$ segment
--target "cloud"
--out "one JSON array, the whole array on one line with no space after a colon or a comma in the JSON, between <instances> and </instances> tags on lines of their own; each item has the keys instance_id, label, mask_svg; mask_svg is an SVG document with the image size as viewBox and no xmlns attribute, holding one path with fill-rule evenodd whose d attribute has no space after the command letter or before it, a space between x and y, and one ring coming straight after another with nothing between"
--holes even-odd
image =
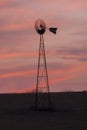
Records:
<instances>
[{"instance_id":1,"label":"cloud","mask_svg":"<svg viewBox=\"0 0 87 130\"><path fill-rule=\"evenodd\" d=\"M20 71L18 70L14 72L8 72L0 75L0 78L8 78L17 77L24 76L33 75L37 72L36 71L35 69L31 70L26 70ZM49 70L49 75L52 75L53 76L57 74L58 75L66 75L66 73L69 74L67 73L71 74L77 71L81 70L81 68L82 66L77 67L79 66L73 66L69 68L56 68L58 69Z\"/></svg>"},{"instance_id":2,"label":"cloud","mask_svg":"<svg viewBox=\"0 0 87 130\"><path fill-rule=\"evenodd\" d=\"M66 86L67 83L67 88L72 86L74 87L78 87L74 85L75 86L73 86L73 82L75 84L77 82L82 82L82 81L87 83L85 78L84 77L86 71L87 73L87 63L79 63L75 65L67 68L65 69L62 68L62 69L57 70L57 69L52 73L49 72L50 75L50 85L51 83L54 88L51 87L52 90L56 90L56 85L58 87L59 84L62 88L62 83L64 88L65 85ZM51 77L52 74L54 76ZM81 72L82 76L80 74ZM80 85L81 84L77 85L80 86ZM55 79L54 77L55 74ZM69 83L71 84L68 84Z\"/></svg>"},{"instance_id":3,"label":"cloud","mask_svg":"<svg viewBox=\"0 0 87 130\"><path fill-rule=\"evenodd\" d=\"M23 22L19 23L21 22L17 23L12 23L4 25L0 27L0 31L18 31L22 30L20 31L25 30L31 28L31 24L28 20L27 22L25 21L26 22Z\"/></svg>"},{"instance_id":4,"label":"cloud","mask_svg":"<svg viewBox=\"0 0 87 130\"><path fill-rule=\"evenodd\" d=\"M87 62L87 58L83 58L85 57L81 58L71 57L61 57L65 60L75 60L79 62Z\"/></svg>"},{"instance_id":5,"label":"cloud","mask_svg":"<svg viewBox=\"0 0 87 130\"><path fill-rule=\"evenodd\" d=\"M55 85L60 82L65 82L63 81L69 80L73 78L73 76L69 75L70 76L60 77L62 78L57 78L50 80L50 84L55 84Z\"/></svg>"},{"instance_id":6,"label":"cloud","mask_svg":"<svg viewBox=\"0 0 87 130\"><path fill-rule=\"evenodd\" d=\"M76 80L78 80L78 78L74 77L79 75L79 80L82 80L82 76L81 78L82 73L86 73L86 66L83 64L86 64L87 60L87 36L86 38L87 30L86 31L87 23L87 18L85 14L86 14L87 10L87 1L85 0L53 0L55 1L49 0L43 0L45 1L37 0L2 0L0 2L0 69L0 76L1 76L0 80L2 84L0 84L0 86L2 86L4 92L5 90L10 92L18 90L18 92L23 91L28 91L28 87L31 87L34 79L34 77L33 77L35 73L35 69L34 64L36 64L37 51L39 39L35 32L34 27L35 20L39 18L43 19L46 22L47 28L51 26L56 27L59 29L56 36L52 35L51 34L46 32L46 35L44 35L45 40L47 49L46 47L48 58L47 56L48 66L48 73L51 79L50 82L52 81L53 86L57 86L59 83L62 84L67 82L72 81L76 83ZM28 68L30 69L32 70L28 70ZM85 77L83 74L83 78ZM25 86L26 83L26 88Z\"/></svg>"},{"instance_id":7,"label":"cloud","mask_svg":"<svg viewBox=\"0 0 87 130\"><path fill-rule=\"evenodd\" d=\"M78 58L78 61L83 62L87 62L87 58Z\"/></svg>"},{"instance_id":8,"label":"cloud","mask_svg":"<svg viewBox=\"0 0 87 130\"><path fill-rule=\"evenodd\" d=\"M37 53L35 52L10 52L12 53L8 53L0 54L0 59L7 59L14 58L23 57L21 58L26 57L36 57L37 55Z\"/></svg>"},{"instance_id":9,"label":"cloud","mask_svg":"<svg viewBox=\"0 0 87 130\"><path fill-rule=\"evenodd\" d=\"M87 24L83 29L79 29L78 32L76 29L76 32L73 32L69 34L73 36L74 35L82 36L83 35L87 35L87 28L86 30Z\"/></svg>"},{"instance_id":10,"label":"cloud","mask_svg":"<svg viewBox=\"0 0 87 130\"><path fill-rule=\"evenodd\" d=\"M13 89L13 93L28 93L35 92L35 89L33 87L29 88L17 89L14 91ZM12 93L12 92L11 91L11 93Z\"/></svg>"},{"instance_id":11,"label":"cloud","mask_svg":"<svg viewBox=\"0 0 87 130\"><path fill-rule=\"evenodd\" d=\"M36 74L36 70L35 69L31 70L22 70L22 68L19 70L14 70L14 72L8 72L0 75L0 81L1 79L0 86L1 86L0 91L3 92L3 91L6 92L12 92L10 93L14 92L19 93L26 92L30 92L35 90L35 85L34 85L36 82L35 83L36 79L37 78L34 78ZM51 92L52 90L54 91L56 90L56 86L61 83L62 84L67 81L68 82L69 82L77 78L77 77L79 78L80 77L79 73L82 72L84 73L87 69L87 64L76 64L78 65L74 65L70 67L68 67L63 69L63 67L61 68L57 68L53 70L49 70L48 68L48 76L50 77L49 80L50 85L54 86L52 87L51 88ZM5 90L2 89L4 88ZM4 81L4 85L3 83Z\"/></svg>"},{"instance_id":12,"label":"cloud","mask_svg":"<svg viewBox=\"0 0 87 130\"><path fill-rule=\"evenodd\" d=\"M21 76L25 76L34 75L35 73L35 71L33 70L27 70L29 71L24 71L16 72L12 72L0 75L1 80L2 79L5 78L9 78Z\"/></svg>"},{"instance_id":13,"label":"cloud","mask_svg":"<svg viewBox=\"0 0 87 130\"><path fill-rule=\"evenodd\" d=\"M63 47L65 48L61 48L57 50L58 55L62 55L60 56L64 59L73 60L77 60L81 62L86 62L87 60L87 48L85 47L80 47L82 48L78 47L80 48L75 48Z\"/></svg>"},{"instance_id":14,"label":"cloud","mask_svg":"<svg viewBox=\"0 0 87 130\"><path fill-rule=\"evenodd\" d=\"M87 54L87 48L82 47L84 48L70 48L66 47L68 48L61 49L57 51L64 53L65 54L71 55L69 54L74 55L83 55Z\"/></svg>"},{"instance_id":15,"label":"cloud","mask_svg":"<svg viewBox=\"0 0 87 130\"><path fill-rule=\"evenodd\" d=\"M11 1L13 0L0 0L0 8L3 9L1 8L6 8L7 6L7 8L11 7L18 6L18 3L14 1L16 0Z\"/></svg>"}]
</instances>

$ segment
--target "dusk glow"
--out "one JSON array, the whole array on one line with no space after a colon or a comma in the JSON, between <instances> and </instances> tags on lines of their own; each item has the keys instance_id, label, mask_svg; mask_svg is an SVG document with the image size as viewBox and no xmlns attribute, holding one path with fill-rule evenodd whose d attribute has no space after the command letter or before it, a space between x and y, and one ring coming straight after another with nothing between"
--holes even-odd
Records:
<instances>
[{"instance_id":1,"label":"dusk glow","mask_svg":"<svg viewBox=\"0 0 87 130\"><path fill-rule=\"evenodd\" d=\"M56 36L47 30L44 36L45 46L46 50L47 62L49 81L50 87L50 91L58 92L63 91L82 91L87 90L87 0L49 0L51 1L45 0L41 1L41 0L0 0L0 93L14 93L29 92L34 91L36 83L37 67L38 54L39 42L39 36L36 32L34 28L35 21L39 18L43 19L46 23L47 27L57 27L58 29Z\"/></svg>"}]
</instances>

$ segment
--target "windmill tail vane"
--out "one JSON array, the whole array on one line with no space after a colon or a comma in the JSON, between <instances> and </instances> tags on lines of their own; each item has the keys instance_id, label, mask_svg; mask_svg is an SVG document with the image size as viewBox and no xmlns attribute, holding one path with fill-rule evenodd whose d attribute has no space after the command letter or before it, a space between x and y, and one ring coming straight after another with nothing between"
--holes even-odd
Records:
<instances>
[{"instance_id":1,"label":"windmill tail vane","mask_svg":"<svg viewBox=\"0 0 87 130\"><path fill-rule=\"evenodd\" d=\"M56 34L57 28L51 28L53 27L49 28L49 32L50 31L55 34Z\"/></svg>"}]
</instances>

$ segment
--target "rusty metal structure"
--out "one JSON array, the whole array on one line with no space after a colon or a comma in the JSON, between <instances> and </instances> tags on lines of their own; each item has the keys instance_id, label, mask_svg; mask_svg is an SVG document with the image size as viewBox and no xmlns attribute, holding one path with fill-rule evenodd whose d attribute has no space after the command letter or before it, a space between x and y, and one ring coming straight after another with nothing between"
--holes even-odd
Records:
<instances>
[{"instance_id":1,"label":"rusty metal structure","mask_svg":"<svg viewBox=\"0 0 87 130\"><path fill-rule=\"evenodd\" d=\"M46 25L44 21L40 19L38 19L35 23L35 28L36 32L40 35L39 52L38 61L37 76L36 88L35 97L35 108L36 110L41 109L50 109L51 107L51 100L49 86L48 73L47 68L46 55L45 50L44 39L43 34L45 33L46 29ZM54 32L52 33L56 34L57 28L49 28L49 31Z\"/></svg>"}]
</instances>

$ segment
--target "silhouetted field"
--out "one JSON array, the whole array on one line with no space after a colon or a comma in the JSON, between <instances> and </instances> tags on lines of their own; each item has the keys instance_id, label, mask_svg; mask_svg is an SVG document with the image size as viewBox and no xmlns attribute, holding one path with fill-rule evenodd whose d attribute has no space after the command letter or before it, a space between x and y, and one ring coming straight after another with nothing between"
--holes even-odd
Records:
<instances>
[{"instance_id":1,"label":"silhouetted field","mask_svg":"<svg viewBox=\"0 0 87 130\"><path fill-rule=\"evenodd\" d=\"M26 94L1 94L0 97L0 130L40 130L87 130L87 92L68 92L64 93L51 93L51 97L52 105L51 107L52 109L48 111L45 110L41 111L34 111L34 103L35 95L34 93ZM44 102L46 100L45 98Z\"/></svg>"}]
</instances>

